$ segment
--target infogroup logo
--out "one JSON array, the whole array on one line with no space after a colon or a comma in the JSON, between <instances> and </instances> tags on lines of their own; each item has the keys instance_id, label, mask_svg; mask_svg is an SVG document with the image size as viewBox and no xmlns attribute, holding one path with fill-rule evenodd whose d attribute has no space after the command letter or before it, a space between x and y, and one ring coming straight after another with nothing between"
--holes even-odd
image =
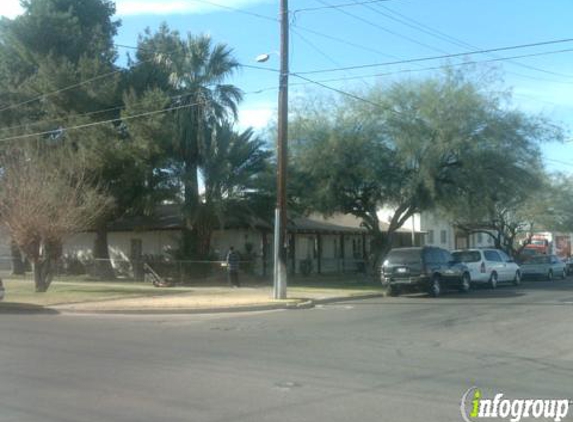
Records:
<instances>
[{"instance_id":1,"label":"infogroup logo","mask_svg":"<svg viewBox=\"0 0 573 422\"><path fill-rule=\"evenodd\" d=\"M519 422L525 419L534 419L552 420L555 422L560 422L566 417L572 404L571 399L513 399L505 398L503 393L495 393L492 398L485 398L481 389L477 387L472 387L463 394L460 407L462 417L465 422L474 422L483 419L489 419L508 420L511 422Z\"/></svg>"}]
</instances>

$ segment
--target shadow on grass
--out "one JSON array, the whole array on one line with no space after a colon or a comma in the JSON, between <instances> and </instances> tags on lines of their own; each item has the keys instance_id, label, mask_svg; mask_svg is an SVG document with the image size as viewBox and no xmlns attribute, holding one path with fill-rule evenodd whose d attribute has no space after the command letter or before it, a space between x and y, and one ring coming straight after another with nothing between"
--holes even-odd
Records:
<instances>
[{"instance_id":1,"label":"shadow on grass","mask_svg":"<svg viewBox=\"0 0 573 422\"><path fill-rule=\"evenodd\" d=\"M30 304L14 302L0 302L0 314L35 314L56 315L60 313L56 310L52 309L43 307L44 306Z\"/></svg>"}]
</instances>

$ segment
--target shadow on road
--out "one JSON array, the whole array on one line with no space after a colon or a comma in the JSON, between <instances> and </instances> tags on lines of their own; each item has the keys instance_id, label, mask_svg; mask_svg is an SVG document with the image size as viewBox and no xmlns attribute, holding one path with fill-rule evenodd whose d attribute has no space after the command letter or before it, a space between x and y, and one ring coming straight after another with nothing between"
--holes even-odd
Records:
<instances>
[{"instance_id":1,"label":"shadow on road","mask_svg":"<svg viewBox=\"0 0 573 422\"><path fill-rule=\"evenodd\" d=\"M0 314L39 314L56 315L60 313L56 310L42 307L42 306L13 302L0 302Z\"/></svg>"}]
</instances>

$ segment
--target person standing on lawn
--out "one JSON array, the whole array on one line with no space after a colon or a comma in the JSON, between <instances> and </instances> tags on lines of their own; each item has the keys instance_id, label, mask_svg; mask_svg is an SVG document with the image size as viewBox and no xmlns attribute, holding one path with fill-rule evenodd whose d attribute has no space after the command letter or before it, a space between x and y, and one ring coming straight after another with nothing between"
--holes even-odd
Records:
<instances>
[{"instance_id":1,"label":"person standing on lawn","mask_svg":"<svg viewBox=\"0 0 573 422\"><path fill-rule=\"evenodd\" d=\"M240 287L240 283L238 275L240 258L238 253L235 251L233 246L231 246L227 255L226 261L227 265L228 277L230 285L237 288Z\"/></svg>"}]
</instances>

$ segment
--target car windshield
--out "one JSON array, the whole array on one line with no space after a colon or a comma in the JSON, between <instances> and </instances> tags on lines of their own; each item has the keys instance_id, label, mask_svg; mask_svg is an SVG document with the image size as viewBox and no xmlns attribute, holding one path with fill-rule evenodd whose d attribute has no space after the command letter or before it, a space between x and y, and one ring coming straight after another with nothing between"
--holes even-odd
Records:
<instances>
[{"instance_id":1,"label":"car windshield","mask_svg":"<svg viewBox=\"0 0 573 422\"><path fill-rule=\"evenodd\" d=\"M388 254L387 258L387 262L393 265L417 263L421 261L421 249L394 249Z\"/></svg>"},{"instance_id":2,"label":"car windshield","mask_svg":"<svg viewBox=\"0 0 573 422\"><path fill-rule=\"evenodd\" d=\"M457 252L452 252L452 256L455 262L472 263L481 261L481 256L479 252L477 251L455 251Z\"/></svg>"},{"instance_id":3,"label":"car windshield","mask_svg":"<svg viewBox=\"0 0 573 422\"><path fill-rule=\"evenodd\" d=\"M528 262L532 264L545 264L550 262L550 260L549 256L541 255L543 256L535 256L531 258Z\"/></svg>"}]
</instances>

